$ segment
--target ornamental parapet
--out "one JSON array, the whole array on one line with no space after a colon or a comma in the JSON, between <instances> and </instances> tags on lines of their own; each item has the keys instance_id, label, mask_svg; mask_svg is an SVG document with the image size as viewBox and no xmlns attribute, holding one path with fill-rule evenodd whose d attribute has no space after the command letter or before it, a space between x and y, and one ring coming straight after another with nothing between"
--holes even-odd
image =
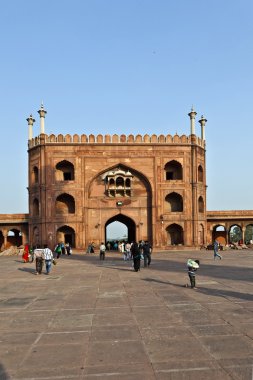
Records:
<instances>
[{"instance_id":1,"label":"ornamental parapet","mask_svg":"<svg viewBox=\"0 0 253 380\"><path fill-rule=\"evenodd\" d=\"M162 144L189 145L193 144L191 136L181 135L182 136L177 135L177 134L173 136L169 134L167 135L158 135L154 134L150 135L147 134L143 135L138 134L136 135L131 134L127 135L122 134L122 135L115 134L111 135L106 134L106 135L99 134L97 135L90 134L88 135L84 134L80 135L74 134L75 135L65 134L67 135L59 134L58 135L52 134L48 135L42 134L29 140L28 144L28 148L32 148L39 145L50 144L120 144ZM203 148L205 147L205 141L199 137L196 136L196 140L194 141L194 145L197 145Z\"/></svg>"}]
</instances>

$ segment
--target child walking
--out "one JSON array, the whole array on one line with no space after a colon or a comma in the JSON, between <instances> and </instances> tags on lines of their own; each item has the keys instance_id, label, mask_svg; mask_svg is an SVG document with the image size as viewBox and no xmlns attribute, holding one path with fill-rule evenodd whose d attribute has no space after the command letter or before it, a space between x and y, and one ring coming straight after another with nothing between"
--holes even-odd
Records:
<instances>
[{"instance_id":1,"label":"child walking","mask_svg":"<svg viewBox=\"0 0 253 380\"><path fill-rule=\"evenodd\" d=\"M198 261L200 260L194 260L190 259L187 261L188 275L190 280L190 284L192 289L197 289L196 286L196 272L199 267L200 262Z\"/></svg>"}]
</instances>

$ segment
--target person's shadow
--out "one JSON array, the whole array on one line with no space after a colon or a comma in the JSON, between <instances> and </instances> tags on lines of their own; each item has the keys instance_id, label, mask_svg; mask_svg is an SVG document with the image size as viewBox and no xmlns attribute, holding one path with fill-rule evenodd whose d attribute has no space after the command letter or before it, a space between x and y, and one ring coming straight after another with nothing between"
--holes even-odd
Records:
<instances>
[{"instance_id":1,"label":"person's shadow","mask_svg":"<svg viewBox=\"0 0 253 380\"><path fill-rule=\"evenodd\" d=\"M36 272L34 268L30 268L24 267L22 268L18 268L18 270L25 272L27 272L31 274L35 274L35 272Z\"/></svg>"},{"instance_id":2,"label":"person's shadow","mask_svg":"<svg viewBox=\"0 0 253 380\"><path fill-rule=\"evenodd\" d=\"M0 363L0 379L3 380L10 380L11 378L6 371L2 363Z\"/></svg>"}]
</instances>

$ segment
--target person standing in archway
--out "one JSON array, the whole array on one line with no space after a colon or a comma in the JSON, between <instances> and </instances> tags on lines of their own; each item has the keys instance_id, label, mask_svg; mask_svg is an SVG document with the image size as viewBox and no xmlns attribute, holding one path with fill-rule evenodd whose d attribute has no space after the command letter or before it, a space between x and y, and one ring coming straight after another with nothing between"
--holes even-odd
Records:
<instances>
[{"instance_id":1,"label":"person standing in archway","mask_svg":"<svg viewBox=\"0 0 253 380\"><path fill-rule=\"evenodd\" d=\"M141 255L139 247L137 243L138 242L133 242L132 246L131 247L131 251L133 259L134 269L136 272L140 271L140 261Z\"/></svg>"}]
</instances>

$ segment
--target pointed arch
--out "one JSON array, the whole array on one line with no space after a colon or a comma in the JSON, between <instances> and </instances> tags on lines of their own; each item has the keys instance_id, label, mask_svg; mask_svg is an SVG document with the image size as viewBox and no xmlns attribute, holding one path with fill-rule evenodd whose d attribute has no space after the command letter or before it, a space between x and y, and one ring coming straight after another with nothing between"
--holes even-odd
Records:
<instances>
[{"instance_id":1,"label":"pointed arch","mask_svg":"<svg viewBox=\"0 0 253 380\"><path fill-rule=\"evenodd\" d=\"M198 182L203 182L204 180L204 173L203 168L200 164L198 167Z\"/></svg>"},{"instance_id":2,"label":"pointed arch","mask_svg":"<svg viewBox=\"0 0 253 380\"><path fill-rule=\"evenodd\" d=\"M179 225L175 223L173 223L166 228L167 236L167 245L183 245L184 243L184 235L183 228Z\"/></svg>"},{"instance_id":3,"label":"pointed arch","mask_svg":"<svg viewBox=\"0 0 253 380\"><path fill-rule=\"evenodd\" d=\"M175 192L172 192L165 197L165 212L183 212L183 199L181 195Z\"/></svg>"},{"instance_id":4,"label":"pointed arch","mask_svg":"<svg viewBox=\"0 0 253 380\"><path fill-rule=\"evenodd\" d=\"M198 199L198 212L200 213L204 213L204 201L202 196L201 195Z\"/></svg>"},{"instance_id":5,"label":"pointed arch","mask_svg":"<svg viewBox=\"0 0 253 380\"><path fill-rule=\"evenodd\" d=\"M74 214L75 212L75 201L74 197L69 194L65 193L61 194L56 198L55 206L55 210L56 214Z\"/></svg>"},{"instance_id":6,"label":"pointed arch","mask_svg":"<svg viewBox=\"0 0 253 380\"><path fill-rule=\"evenodd\" d=\"M37 166L34 166L32 170L32 182L33 184L37 184L39 181L39 170Z\"/></svg>"},{"instance_id":7,"label":"pointed arch","mask_svg":"<svg viewBox=\"0 0 253 380\"><path fill-rule=\"evenodd\" d=\"M74 165L70 162L66 160L63 160L56 164L56 180L59 181L67 181L72 180L72 182L75 178L75 174Z\"/></svg>"},{"instance_id":8,"label":"pointed arch","mask_svg":"<svg viewBox=\"0 0 253 380\"><path fill-rule=\"evenodd\" d=\"M165 175L165 180L182 180L183 178L183 170L182 166L178 161L174 160L167 162L164 167Z\"/></svg>"},{"instance_id":9,"label":"pointed arch","mask_svg":"<svg viewBox=\"0 0 253 380\"><path fill-rule=\"evenodd\" d=\"M76 243L75 240L75 232L74 228L73 228L68 225L64 225L60 227L59 227L56 232L57 239L57 243L63 242L64 244L69 243L72 248L75 248Z\"/></svg>"},{"instance_id":10,"label":"pointed arch","mask_svg":"<svg viewBox=\"0 0 253 380\"><path fill-rule=\"evenodd\" d=\"M110 224L115 222L119 222L123 224L127 227L128 233L128 240L129 242L137 240L136 239L136 226L135 221L131 218L123 214L120 213L108 219L106 223L105 224L105 241L107 241L107 228Z\"/></svg>"}]
</instances>

